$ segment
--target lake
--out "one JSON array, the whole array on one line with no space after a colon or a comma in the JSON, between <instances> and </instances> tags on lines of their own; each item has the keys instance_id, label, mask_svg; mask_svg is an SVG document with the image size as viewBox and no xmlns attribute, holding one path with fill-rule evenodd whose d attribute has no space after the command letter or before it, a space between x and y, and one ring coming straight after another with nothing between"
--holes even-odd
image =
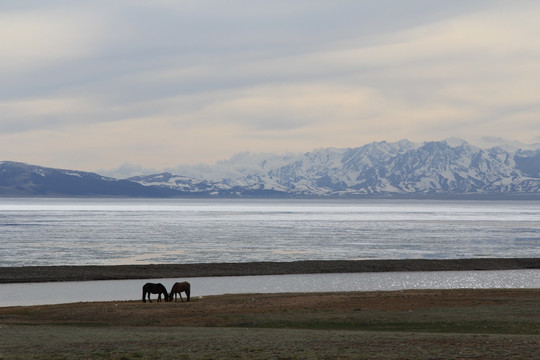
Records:
<instances>
[{"instance_id":1,"label":"lake","mask_svg":"<svg viewBox=\"0 0 540 360\"><path fill-rule=\"evenodd\" d=\"M0 202L0 267L43 265L103 265L271 261L385 259L441 259L517 257L540 257L540 201L503 201L373 200L205 200L163 199L28 199L2 198Z\"/></svg>"},{"instance_id":2,"label":"lake","mask_svg":"<svg viewBox=\"0 0 540 360\"><path fill-rule=\"evenodd\" d=\"M191 293L193 297L234 293L276 293L299 292L356 291L380 291L414 289L490 288L540 288L540 269L527 270L479 271L394 272L329 274L218 277L183 278L191 283ZM142 300L142 286L147 282L162 282L169 292L173 284L181 279L142 279L140 280L126 280L38 283L0 284L0 306L20 306L95 301ZM152 295L152 299L156 299L157 295Z\"/></svg>"}]
</instances>

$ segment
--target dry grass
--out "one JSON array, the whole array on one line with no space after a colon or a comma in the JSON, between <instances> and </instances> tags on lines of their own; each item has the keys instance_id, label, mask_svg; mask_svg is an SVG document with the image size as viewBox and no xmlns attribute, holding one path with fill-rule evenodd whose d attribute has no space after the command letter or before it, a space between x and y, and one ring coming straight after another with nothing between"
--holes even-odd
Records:
<instances>
[{"instance_id":1,"label":"dry grass","mask_svg":"<svg viewBox=\"0 0 540 360\"><path fill-rule=\"evenodd\" d=\"M112 302L0 308L0 359L162 359L337 359L532 359L540 356L540 289L525 290L430 290L309 294L269 294L227 295L195 298L189 303L170 303Z\"/></svg>"}]
</instances>

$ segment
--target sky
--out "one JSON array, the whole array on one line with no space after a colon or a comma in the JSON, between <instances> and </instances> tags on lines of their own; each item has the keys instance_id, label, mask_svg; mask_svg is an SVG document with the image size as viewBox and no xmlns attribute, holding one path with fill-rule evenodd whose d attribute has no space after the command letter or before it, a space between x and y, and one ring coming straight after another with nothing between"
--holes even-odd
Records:
<instances>
[{"instance_id":1,"label":"sky","mask_svg":"<svg viewBox=\"0 0 540 360\"><path fill-rule=\"evenodd\" d=\"M540 141L540 1L411 0L333 1L306 0L238 1L176 0L0 1L0 160L19 161L43 166L90 171L114 168L127 163L155 169L202 163L211 164L241 152L272 153L306 152L327 147L352 148L376 141L397 141L403 139L419 142L458 137L477 145L488 145L499 137L532 144Z\"/></svg>"}]
</instances>

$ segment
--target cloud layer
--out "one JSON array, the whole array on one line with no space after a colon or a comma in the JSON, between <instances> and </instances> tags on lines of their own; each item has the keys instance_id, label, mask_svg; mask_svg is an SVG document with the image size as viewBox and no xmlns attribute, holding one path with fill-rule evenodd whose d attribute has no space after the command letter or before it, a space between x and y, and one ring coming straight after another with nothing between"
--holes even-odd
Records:
<instances>
[{"instance_id":1,"label":"cloud layer","mask_svg":"<svg viewBox=\"0 0 540 360\"><path fill-rule=\"evenodd\" d=\"M327 146L352 147L379 140L435 140L455 136L477 143L483 137L505 137L528 143L540 141L540 43L535 39L540 32L540 5L533 1L376 1L274 1L270 2L172 1L149 2L139 1L100 1L75 3L67 1L17 3L0 11L0 151L5 159L88 170L118 166L126 162L157 168L221 160L241 151L277 152L304 151Z\"/></svg>"}]
</instances>

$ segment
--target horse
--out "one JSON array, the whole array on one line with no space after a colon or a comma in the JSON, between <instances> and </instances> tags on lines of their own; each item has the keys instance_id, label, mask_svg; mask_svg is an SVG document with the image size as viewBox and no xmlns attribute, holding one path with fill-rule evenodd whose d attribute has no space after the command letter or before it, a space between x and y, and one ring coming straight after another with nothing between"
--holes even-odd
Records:
<instances>
[{"instance_id":1,"label":"horse","mask_svg":"<svg viewBox=\"0 0 540 360\"><path fill-rule=\"evenodd\" d=\"M142 298L143 302L146 302L146 295L148 298L149 302L152 302L150 296L151 292L153 294L159 294L157 302L161 302L161 295L164 294L164 298L167 303L169 300L169 294L168 294L164 285L160 283L146 283L143 287L143 293Z\"/></svg>"},{"instance_id":2,"label":"horse","mask_svg":"<svg viewBox=\"0 0 540 360\"><path fill-rule=\"evenodd\" d=\"M188 303L190 300L190 284L191 283L183 281L185 282L176 282L173 286L170 293L170 300L172 303L174 295L175 301L177 301L177 293L180 297L183 303L183 299L181 293L185 292L187 299Z\"/></svg>"}]
</instances>

